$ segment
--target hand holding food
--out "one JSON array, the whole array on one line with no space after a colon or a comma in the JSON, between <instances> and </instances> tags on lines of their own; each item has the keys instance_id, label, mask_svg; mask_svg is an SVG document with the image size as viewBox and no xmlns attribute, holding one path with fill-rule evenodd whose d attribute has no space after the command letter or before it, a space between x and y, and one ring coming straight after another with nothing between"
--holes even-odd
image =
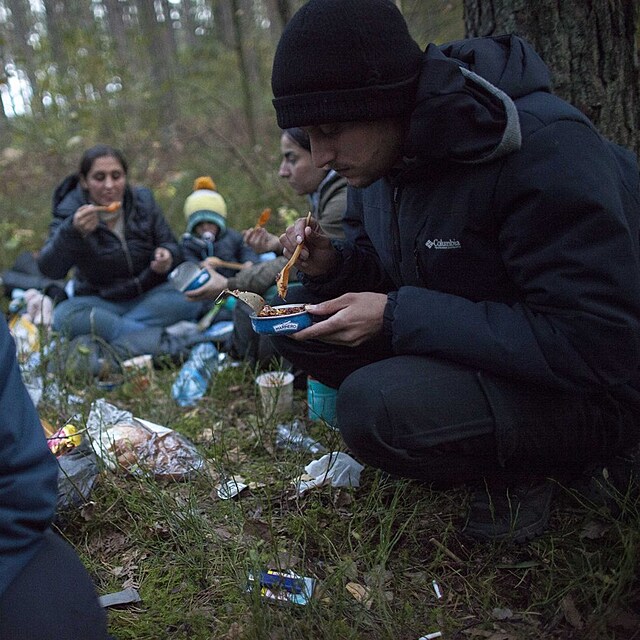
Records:
<instances>
[{"instance_id":1,"label":"hand holding food","mask_svg":"<svg viewBox=\"0 0 640 640\"><path fill-rule=\"evenodd\" d=\"M221 292L227 288L229 280L214 269L206 267L210 274L210 279L201 286L202 287L185 292L185 296L190 300L195 302L200 301L214 300Z\"/></svg>"},{"instance_id":2,"label":"hand holding food","mask_svg":"<svg viewBox=\"0 0 640 640\"><path fill-rule=\"evenodd\" d=\"M260 254L266 253L272 251L276 253L281 253L282 249L278 236L270 233L265 229L261 227L253 227L243 232L243 241L257 253Z\"/></svg>"},{"instance_id":3,"label":"hand holding food","mask_svg":"<svg viewBox=\"0 0 640 640\"><path fill-rule=\"evenodd\" d=\"M337 250L333 246L329 237L325 233L317 220L308 217L300 218L281 235L279 239L283 249L283 256L291 257L299 245L303 243L302 248L299 252L295 265L297 269L312 277L322 275L330 271L336 264L339 258Z\"/></svg>"},{"instance_id":4,"label":"hand holding food","mask_svg":"<svg viewBox=\"0 0 640 640\"><path fill-rule=\"evenodd\" d=\"M309 304L305 306L306 310L313 315L330 316L326 319L316 323L292 336L295 340L305 340L314 339L333 344L348 346L357 346L378 335L382 332L384 310L387 303L387 294L368 292L361 293L348 293L337 298L313 305Z\"/></svg>"},{"instance_id":5,"label":"hand holding food","mask_svg":"<svg viewBox=\"0 0 640 640\"><path fill-rule=\"evenodd\" d=\"M150 264L151 270L159 274L167 273L170 269L173 261L173 257L170 251L164 247L157 247L155 250L153 259Z\"/></svg>"}]
</instances>

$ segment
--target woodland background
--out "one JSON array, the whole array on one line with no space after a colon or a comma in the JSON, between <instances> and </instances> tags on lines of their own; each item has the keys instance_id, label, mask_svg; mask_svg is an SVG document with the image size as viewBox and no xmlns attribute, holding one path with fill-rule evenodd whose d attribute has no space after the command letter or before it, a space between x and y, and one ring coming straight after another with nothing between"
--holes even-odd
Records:
<instances>
[{"instance_id":1,"label":"woodland background","mask_svg":"<svg viewBox=\"0 0 640 640\"><path fill-rule=\"evenodd\" d=\"M211 175L228 202L231 225L240 229L250 224L263 207L305 207L277 177L279 133L271 104L270 71L274 48L284 25L303 0L0 0L0 241L3 247L0 267L7 267L21 248L38 249L46 236L52 190L65 175L74 171L84 149L100 141L122 148L129 161L132 181L152 187L176 234L183 232L182 205L197 175ZM638 0L535 0L396 0L420 46L470 36L516 31L531 40L553 71L556 90L588 114L611 139L640 151L640 97L637 54Z\"/></svg>"}]
</instances>

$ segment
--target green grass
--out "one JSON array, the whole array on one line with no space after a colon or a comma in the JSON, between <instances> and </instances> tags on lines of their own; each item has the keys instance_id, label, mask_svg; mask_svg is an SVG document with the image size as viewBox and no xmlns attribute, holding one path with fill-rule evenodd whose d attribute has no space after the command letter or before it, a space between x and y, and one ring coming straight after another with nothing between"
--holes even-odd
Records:
<instances>
[{"instance_id":1,"label":"green grass","mask_svg":"<svg viewBox=\"0 0 640 640\"><path fill-rule=\"evenodd\" d=\"M616 519L559 487L550 533L526 545L474 543L460 533L468 497L464 488L439 493L417 482L394 478L368 467L362 472L360 488L336 489L325 485L298 497L293 483L313 455L274 448L276 422L261 415L251 368L241 367L220 372L197 408L177 408L169 389L177 369L170 367L157 371L153 387L145 394L128 394L121 390L108 393L106 399L138 416L170 427L191 438L207 461L207 469L188 482L165 482L102 471L87 507L66 514L60 531L77 549L103 595L133 585L141 594L142 602L109 609L110 632L119 640L208 639L321 639L414 640L439 629L445 638L538 639L629 639L640 637L640 619L629 613L640 608L639 582L640 515L637 496L616 496L623 513ZM273 605L248 588L248 575L267 568L288 569L316 579L316 593L307 606ZM239 474L251 487L232 500L220 500L215 490L221 478ZM332 450L345 450L338 433L323 425L307 423L310 433ZM66 417L65 411L42 404L41 414L58 423ZM295 391L295 416L306 419L305 392ZM85 415L99 390L90 385L82 389ZM432 582L436 581L443 596L438 600Z\"/></svg>"}]
</instances>

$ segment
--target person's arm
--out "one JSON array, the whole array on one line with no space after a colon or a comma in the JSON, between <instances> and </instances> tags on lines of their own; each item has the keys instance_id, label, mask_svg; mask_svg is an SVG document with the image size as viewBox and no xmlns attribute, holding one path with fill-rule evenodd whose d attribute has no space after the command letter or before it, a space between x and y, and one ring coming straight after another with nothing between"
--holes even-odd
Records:
<instances>
[{"instance_id":1,"label":"person's arm","mask_svg":"<svg viewBox=\"0 0 640 640\"><path fill-rule=\"evenodd\" d=\"M152 193L149 189L142 187L137 187L135 191L139 206L146 207L152 220L152 230L155 247L163 247L169 250L172 259L171 264L167 272L182 261L182 253L174 234L161 209L155 200Z\"/></svg>"},{"instance_id":2,"label":"person's arm","mask_svg":"<svg viewBox=\"0 0 640 640\"><path fill-rule=\"evenodd\" d=\"M347 184L345 179L336 174L323 188L320 194L320 199L317 213L317 217L325 233L332 238L345 238L345 233L343 222L343 218L347 205Z\"/></svg>"},{"instance_id":3,"label":"person's arm","mask_svg":"<svg viewBox=\"0 0 640 640\"><path fill-rule=\"evenodd\" d=\"M15 346L3 317L0 321L0 431L0 595L38 549L43 533L50 525L54 515L57 498L57 463L47 446L43 430L32 402L22 381L15 354Z\"/></svg>"},{"instance_id":4,"label":"person's arm","mask_svg":"<svg viewBox=\"0 0 640 640\"><path fill-rule=\"evenodd\" d=\"M585 124L565 121L546 127L529 138L521 151L507 160L496 190L497 219L501 254L512 281L521 293L521 302L511 305L488 301L476 301L417 287L403 287L390 295L385 314L385 331L392 336L394 351L399 354L422 354L445 358L503 376L559 387L582 389L625 384L636 371L640 360L640 274L637 213L640 208L636 167L634 183L622 187L620 173L602 139Z\"/></svg>"},{"instance_id":5,"label":"person's arm","mask_svg":"<svg viewBox=\"0 0 640 640\"><path fill-rule=\"evenodd\" d=\"M49 236L38 255L38 267L45 276L54 279L63 279L72 267L76 264L77 256L83 253L85 240L82 235L73 224L74 211L64 211L55 216L50 225Z\"/></svg>"}]
</instances>

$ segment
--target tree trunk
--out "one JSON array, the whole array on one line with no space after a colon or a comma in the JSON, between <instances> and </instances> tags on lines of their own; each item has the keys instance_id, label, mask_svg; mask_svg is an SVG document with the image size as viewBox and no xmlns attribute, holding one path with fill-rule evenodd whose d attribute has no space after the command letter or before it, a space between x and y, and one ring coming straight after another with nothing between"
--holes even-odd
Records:
<instances>
[{"instance_id":1,"label":"tree trunk","mask_svg":"<svg viewBox=\"0 0 640 640\"><path fill-rule=\"evenodd\" d=\"M523 0L464 0L464 18L467 37L494 35L509 32L517 33L529 41L551 69L556 93L584 112L605 135L614 141L640 154L640 79L637 58L636 25L637 15L637 4L629 0L565 0L561 3L556 0L538 0L534 3Z\"/></svg>"},{"instance_id":2,"label":"tree trunk","mask_svg":"<svg viewBox=\"0 0 640 640\"><path fill-rule=\"evenodd\" d=\"M147 0L137 0L140 23L140 27L149 56L151 80L153 84L153 94L165 142L169 141L171 127L178 118L178 106L174 88L174 71L176 64L173 47L168 31L171 27L167 23L169 17L165 15L165 23L160 23L156 14L155 3Z\"/></svg>"},{"instance_id":3,"label":"tree trunk","mask_svg":"<svg viewBox=\"0 0 640 640\"><path fill-rule=\"evenodd\" d=\"M235 38L235 48L240 72L242 88L245 117L251 145L255 146L257 138L254 116L253 98L251 89L250 76L250 72L247 57L244 50L243 41L244 34L242 26L240 6L238 0L231 0L233 25Z\"/></svg>"}]
</instances>

